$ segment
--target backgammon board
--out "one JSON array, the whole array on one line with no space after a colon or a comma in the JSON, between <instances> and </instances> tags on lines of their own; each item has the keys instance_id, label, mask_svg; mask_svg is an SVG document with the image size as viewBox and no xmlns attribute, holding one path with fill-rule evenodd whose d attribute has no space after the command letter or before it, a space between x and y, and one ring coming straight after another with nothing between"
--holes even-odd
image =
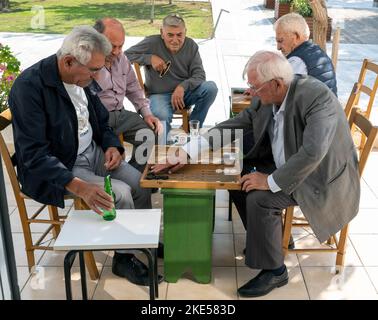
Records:
<instances>
[{"instance_id":1,"label":"backgammon board","mask_svg":"<svg viewBox=\"0 0 378 320\"><path fill-rule=\"evenodd\" d=\"M186 165L178 171L170 174L166 173L155 175L150 173L150 167L157 163L163 163L167 157L167 154L174 154L179 147L177 146L170 146L156 145L152 152L147 165L142 175L140 182L141 186L147 188L166 188L189 189L217 189L240 190L240 166L239 153L236 148L224 148L216 152L208 152L202 154L198 163L190 163Z\"/></svg>"}]
</instances>

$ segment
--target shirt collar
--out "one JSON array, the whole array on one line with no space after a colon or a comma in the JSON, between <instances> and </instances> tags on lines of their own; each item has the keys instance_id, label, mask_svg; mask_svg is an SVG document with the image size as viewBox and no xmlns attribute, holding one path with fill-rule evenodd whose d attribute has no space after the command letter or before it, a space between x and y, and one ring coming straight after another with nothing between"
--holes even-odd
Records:
<instances>
[{"instance_id":1,"label":"shirt collar","mask_svg":"<svg viewBox=\"0 0 378 320\"><path fill-rule=\"evenodd\" d=\"M290 85L287 90L285 97L282 103L280 108L278 108L278 106L274 104L272 106L272 110L273 116L277 116L280 113L284 113L286 106L286 102L290 88L291 85Z\"/></svg>"},{"instance_id":2,"label":"shirt collar","mask_svg":"<svg viewBox=\"0 0 378 320\"><path fill-rule=\"evenodd\" d=\"M120 64L123 53L122 53L118 55L112 62L110 67L112 68L113 67ZM109 72L110 72L110 71L105 65L105 68L103 68Z\"/></svg>"}]
</instances>

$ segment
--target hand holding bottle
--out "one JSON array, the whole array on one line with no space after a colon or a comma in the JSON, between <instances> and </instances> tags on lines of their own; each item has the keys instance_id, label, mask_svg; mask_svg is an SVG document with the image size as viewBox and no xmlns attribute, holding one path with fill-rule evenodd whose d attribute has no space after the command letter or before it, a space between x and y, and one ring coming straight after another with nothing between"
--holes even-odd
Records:
<instances>
[{"instance_id":1,"label":"hand holding bottle","mask_svg":"<svg viewBox=\"0 0 378 320\"><path fill-rule=\"evenodd\" d=\"M98 214L102 216L103 214L102 210L112 210L114 207L114 202L112 197L106 193L102 187L95 184L89 183L82 180L76 177L66 185L66 189L75 195L83 199L90 209L94 210Z\"/></svg>"}]
</instances>

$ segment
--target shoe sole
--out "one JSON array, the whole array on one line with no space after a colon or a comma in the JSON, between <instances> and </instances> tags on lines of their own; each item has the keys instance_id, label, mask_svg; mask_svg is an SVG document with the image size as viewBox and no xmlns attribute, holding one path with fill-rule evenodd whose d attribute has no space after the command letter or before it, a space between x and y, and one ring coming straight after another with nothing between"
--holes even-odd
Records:
<instances>
[{"instance_id":1,"label":"shoe sole","mask_svg":"<svg viewBox=\"0 0 378 320\"><path fill-rule=\"evenodd\" d=\"M148 286L151 284L147 283L139 283L132 281L125 275L123 275L117 272L114 272L112 269L112 273L118 277L126 279L128 281L133 284L140 286ZM162 275L158 275L158 284L162 283L164 281L164 277Z\"/></svg>"},{"instance_id":2,"label":"shoe sole","mask_svg":"<svg viewBox=\"0 0 378 320\"><path fill-rule=\"evenodd\" d=\"M245 297L258 297L266 295L272 291L273 289L282 287L283 286L287 284L288 284L288 279L285 279L285 280L277 284L276 287L272 288L271 289L264 292L260 294L253 294L247 295L241 294L239 293L240 296Z\"/></svg>"},{"instance_id":3,"label":"shoe sole","mask_svg":"<svg viewBox=\"0 0 378 320\"><path fill-rule=\"evenodd\" d=\"M295 248L295 244L293 243L289 243L288 248L290 250L296 249ZM244 248L243 253L244 257L246 253L245 249Z\"/></svg>"}]
</instances>

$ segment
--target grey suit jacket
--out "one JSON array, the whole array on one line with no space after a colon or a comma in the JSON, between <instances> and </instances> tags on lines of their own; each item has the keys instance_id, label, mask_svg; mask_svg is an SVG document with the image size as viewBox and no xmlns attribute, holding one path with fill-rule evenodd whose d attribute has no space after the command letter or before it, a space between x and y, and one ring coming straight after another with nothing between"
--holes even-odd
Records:
<instances>
[{"instance_id":1,"label":"grey suit jacket","mask_svg":"<svg viewBox=\"0 0 378 320\"><path fill-rule=\"evenodd\" d=\"M323 242L336 233L358 213L360 194L360 182L358 170L358 160L345 114L336 96L322 83L314 78L306 76L295 76L288 93L284 118L284 146L286 163L272 173L276 184L287 194L292 194L319 240ZM249 108L245 110L236 117L226 121L217 126L219 129L236 128L253 131L254 143L250 150L243 150L247 158L257 160L271 151L270 140L266 139L268 126L272 118L272 105L262 105L258 99L254 99Z\"/></svg>"}]
</instances>

